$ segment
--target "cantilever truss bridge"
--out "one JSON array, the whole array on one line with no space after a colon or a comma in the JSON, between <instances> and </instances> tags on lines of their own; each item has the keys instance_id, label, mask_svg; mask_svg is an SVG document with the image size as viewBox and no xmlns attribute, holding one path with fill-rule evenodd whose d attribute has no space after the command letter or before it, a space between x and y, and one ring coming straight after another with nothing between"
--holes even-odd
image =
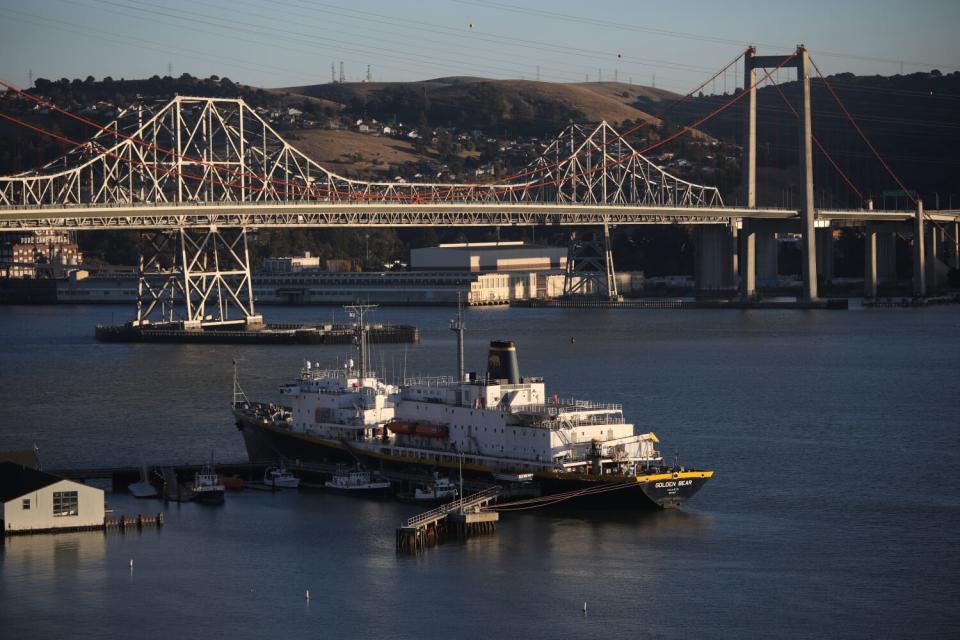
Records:
<instances>
[{"instance_id":1,"label":"cantilever truss bridge","mask_svg":"<svg viewBox=\"0 0 960 640\"><path fill-rule=\"evenodd\" d=\"M246 232L249 228L312 226L469 226L554 224L603 226L604 255L609 256L608 225L678 221L711 221L724 206L718 190L674 177L638 153L605 121L593 128L570 124L526 170L505 183L447 184L351 180L325 169L290 144L242 99L177 97L152 112L141 105L124 110L116 120L60 158L37 170L0 178L0 229L145 230L139 272L137 321L182 319L195 326L239 323L255 319ZM570 280L572 292L585 289L585 279L593 278L606 295L616 294L611 267L602 279L589 270ZM581 242L571 244L573 252L592 250ZM177 312L181 300L186 314Z\"/></svg>"}]
</instances>

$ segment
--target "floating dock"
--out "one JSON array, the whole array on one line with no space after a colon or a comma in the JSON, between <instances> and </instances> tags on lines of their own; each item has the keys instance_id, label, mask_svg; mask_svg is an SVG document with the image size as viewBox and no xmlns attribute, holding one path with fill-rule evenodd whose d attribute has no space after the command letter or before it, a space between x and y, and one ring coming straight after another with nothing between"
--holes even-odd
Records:
<instances>
[{"instance_id":1,"label":"floating dock","mask_svg":"<svg viewBox=\"0 0 960 640\"><path fill-rule=\"evenodd\" d=\"M269 324L260 329L207 328L198 330L183 329L180 323L135 326L131 325L97 325L95 332L96 339L101 342L172 343L209 344L292 344L337 345L351 344L357 331L352 325L340 324L313 325L307 324ZM369 326L367 336L369 343L420 343L420 331L418 327L407 325L374 324Z\"/></svg>"}]
</instances>

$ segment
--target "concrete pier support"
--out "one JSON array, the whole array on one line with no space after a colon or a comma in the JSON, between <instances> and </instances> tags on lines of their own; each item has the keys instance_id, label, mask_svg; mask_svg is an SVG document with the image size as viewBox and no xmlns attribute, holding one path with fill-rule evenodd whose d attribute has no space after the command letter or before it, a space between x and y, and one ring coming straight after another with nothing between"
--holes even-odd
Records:
<instances>
[{"instance_id":1,"label":"concrete pier support","mask_svg":"<svg viewBox=\"0 0 960 640\"><path fill-rule=\"evenodd\" d=\"M954 222L947 225L948 232L946 240L947 249L949 254L948 259L948 264L952 269L960 270L960 222Z\"/></svg>"},{"instance_id":2,"label":"concrete pier support","mask_svg":"<svg viewBox=\"0 0 960 640\"><path fill-rule=\"evenodd\" d=\"M756 295L756 240L757 236L753 221L744 219L739 234L739 254L738 258L739 274L739 286L742 299L753 299Z\"/></svg>"},{"instance_id":3,"label":"concrete pier support","mask_svg":"<svg viewBox=\"0 0 960 640\"><path fill-rule=\"evenodd\" d=\"M925 245L924 249L926 261L926 282L928 292L938 291L945 279L940 277L942 271L945 271L944 262L944 244L945 236L943 228L930 221L925 226Z\"/></svg>"},{"instance_id":4,"label":"concrete pier support","mask_svg":"<svg viewBox=\"0 0 960 640\"><path fill-rule=\"evenodd\" d=\"M877 248L878 232L876 226L868 223L865 230L864 237L864 298L876 298L878 289L878 273Z\"/></svg>"},{"instance_id":5,"label":"concrete pier support","mask_svg":"<svg viewBox=\"0 0 960 640\"><path fill-rule=\"evenodd\" d=\"M771 230L762 228L758 231L756 243L756 259L757 281L760 286L772 287L777 285L779 272L778 247L778 235Z\"/></svg>"},{"instance_id":6,"label":"concrete pier support","mask_svg":"<svg viewBox=\"0 0 960 640\"><path fill-rule=\"evenodd\" d=\"M913 222L914 231L913 252L914 256L913 267L913 293L915 297L923 297L927 294L924 226L923 203L918 200L916 206L916 210Z\"/></svg>"},{"instance_id":7,"label":"concrete pier support","mask_svg":"<svg viewBox=\"0 0 960 640\"><path fill-rule=\"evenodd\" d=\"M735 289L737 284L736 263L736 237L731 227L726 225L701 225L696 228L695 235L696 250L695 261L695 277L697 290L710 291Z\"/></svg>"},{"instance_id":8,"label":"concrete pier support","mask_svg":"<svg viewBox=\"0 0 960 640\"><path fill-rule=\"evenodd\" d=\"M831 283L834 275L834 249L833 230L828 227L816 229L816 252L817 272L822 282L825 284Z\"/></svg>"},{"instance_id":9,"label":"concrete pier support","mask_svg":"<svg viewBox=\"0 0 960 640\"><path fill-rule=\"evenodd\" d=\"M897 282L896 255L896 242L897 238L896 233L883 230L881 227L877 226L877 266L878 284L891 284Z\"/></svg>"}]
</instances>

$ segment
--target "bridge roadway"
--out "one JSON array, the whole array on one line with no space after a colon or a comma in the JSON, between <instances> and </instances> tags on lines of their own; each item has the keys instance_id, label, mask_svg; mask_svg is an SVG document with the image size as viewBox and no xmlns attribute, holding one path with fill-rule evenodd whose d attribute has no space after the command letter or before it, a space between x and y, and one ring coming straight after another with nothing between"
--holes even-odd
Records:
<instances>
[{"instance_id":1,"label":"bridge roadway","mask_svg":"<svg viewBox=\"0 0 960 640\"><path fill-rule=\"evenodd\" d=\"M567 226L665 224L720 224L739 219L800 220L797 209L728 207L677 207L540 203L434 203L428 204L382 203L356 204L305 202L223 203L168 203L106 206L98 205L0 207L0 231L31 230L153 230L210 227L239 227L256 228L289 227L518 226L546 225ZM823 210L816 211L816 220L852 224L871 222L903 222L915 218L915 210ZM939 222L960 222L960 210L926 211L925 218Z\"/></svg>"}]
</instances>

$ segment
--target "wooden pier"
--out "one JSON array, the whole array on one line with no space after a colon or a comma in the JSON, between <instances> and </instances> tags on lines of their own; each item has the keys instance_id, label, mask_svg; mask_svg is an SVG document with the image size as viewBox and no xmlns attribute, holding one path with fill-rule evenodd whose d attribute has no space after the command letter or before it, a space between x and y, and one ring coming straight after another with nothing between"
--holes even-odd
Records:
<instances>
[{"instance_id":1,"label":"wooden pier","mask_svg":"<svg viewBox=\"0 0 960 640\"><path fill-rule=\"evenodd\" d=\"M136 517L130 517L122 516L118 518L104 518L104 529L107 531L118 531L122 532L135 529L140 531L143 527L150 526L155 526L159 528L163 526L163 513L160 512L152 516L137 515Z\"/></svg>"},{"instance_id":2,"label":"wooden pier","mask_svg":"<svg viewBox=\"0 0 960 640\"><path fill-rule=\"evenodd\" d=\"M397 529L396 538L397 551L403 553L418 553L443 541L451 532L461 539L495 532L500 514L482 510L500 497L501 487L493 486L472 495L454 501L408 519L402 526Z\"/></svg>"}]
</instances>

